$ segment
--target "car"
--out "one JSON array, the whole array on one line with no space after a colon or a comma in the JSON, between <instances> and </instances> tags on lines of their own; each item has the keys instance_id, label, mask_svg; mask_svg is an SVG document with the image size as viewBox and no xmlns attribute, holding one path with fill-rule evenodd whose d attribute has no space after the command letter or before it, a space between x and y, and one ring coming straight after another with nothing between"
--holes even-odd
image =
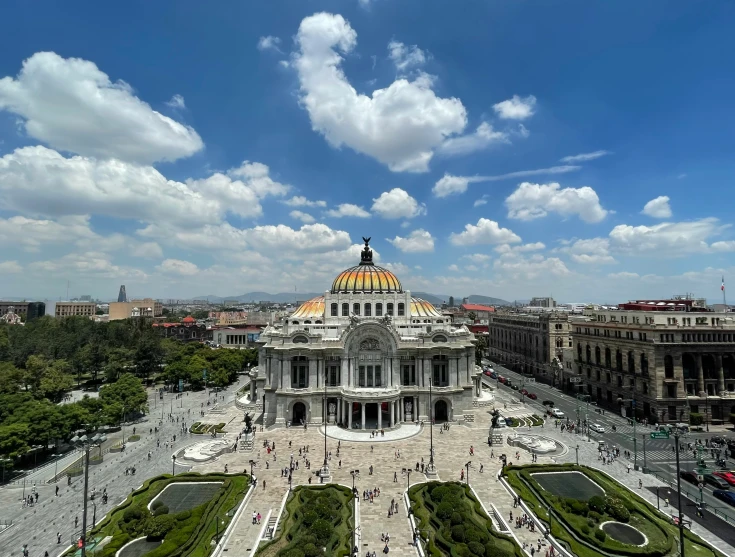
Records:
<instances>
[{"instance_id":1,"label":"car","mask_svg":"<svg viewBox=\"0 0 735 557\"><path fill-rule=\"evenodd\" d=\"M680 473L680 477L684 480L696 485L699 483L698 476L696 471L692 471L682 470Z\"/></svg>"},{"instance_id":2,"label":"car","mask_svg":"<svg viewBox=\"0 0 735 557\"><path fill-rule=\"evenodd\" d=\"M537 395L534 393L530 393L526 396L532 400L536 400L537 399Z\"/></svg>"},{"instance_id":3,"label":"car","mask_svg":"<svg viewBox=\"0 0 735 557\"><path fill-rule=\"evenodd\" d=\"M493 379L496 379L497 377L496 373L493 371L492 371L488 373L489 377Z\"/></svg>"},{"instance_id":4,"label":"car","mask_svg":"<svg viewBox=\"0 0 735 557\"><path fill-rule=\"evenodd\" d=\"M554 401L550 400L544 400L542 403L543 406L554 407L555 405Z\"/></svg>"},{"instance_id":5,"label":"car","mask_svg":"<svg viewBox=\"0 0 735 557\"><path fill-rule=\"evenodd\" d=\"M713 473L714 475L719 477L727 482L731 485L735 485L735 476L732 472L726 471L719 471Z\"/></svg>"},{"instance_id":6,"label":"car","mask_svg":"<svg viewBox=\"0 0 735 557\"><path fill-rule=\"evenodd\" d=\"M514 390L516 391L520 388L517 385L513 384L510 382L508 382L508 386L509 386Z\"/></svg>"},{"instance_id":7,"label":"car","mask_svg":"<svg viewBox=\"0 0 735 557\"><path fill-rule=\"evenodd\" d=\"M597 423L592 423L589 425L589 429L597 433L605 433L605 428L601 425Z\"/></svg>"},{"instance_id":8,"label":"car","mask_svg":"<svg viewBox=\"0 0 735 557\"><path fill-rule=\"evenodd\" d=\"M522 388L520 392L524 395L528 395L529 394L527 389L524 388L523 390Z\"/></svg>"},{"instance_id":9,"label":"car","mask_svg":"<svg viewBox=\"0 0 735 557\"><path fill-rule=\"evenodd\" d=\"M564 418L565 416L564 412L557 408L553 408L550 412L555 418Z\"/></svg>"},{"instance_id":10,"label":"car","mask_svg":"<svg viewBox=\"0 0 735 557\"><path fill-rule=\"evenodd\" d=\"M485 370L484 373L487 376L491 376L492 374L493 373L489 370Z\"/></svg>"},{"instance_id":11,"label":"car","mask_svg":"<svg viewBox=\"0 0 735 557\"><path fill-rule=\"evenodd\" d=\"M500 383L505 384L507 380L504 376L500 375L497 378L497 379Z\"/></svg>"},{"instance_id":12,"label":"car","mask_svg":"<svg viewBox=\"0 0 735 557\"><path fill-rule=\"evenodd\" d=\"M712 494L717 498L732 506L735 506L735 493L725 490L715 489Z\"/></svg>"},{"instance_id":13,"label":"car","mask_svg":"<svg viewBox=\"0 0 735 557\"><path fill-rule=\"evenodd\" d=\"M511 427L513 423L513 418L507 417L503 419L505 420L505 422L508 427Z\"/></svg>"},{"instance_id":14,"label":"car","mask_svg":"<svg viewBox=\"0 0 735 557\"><path fill-rule=\"evenodd\" d=\"M717 489L725 490L729 490L730 484L726 480L716 475L712 474L704 474L703 477L705 483L710 485Z\"/></svg>"}]
</instances>

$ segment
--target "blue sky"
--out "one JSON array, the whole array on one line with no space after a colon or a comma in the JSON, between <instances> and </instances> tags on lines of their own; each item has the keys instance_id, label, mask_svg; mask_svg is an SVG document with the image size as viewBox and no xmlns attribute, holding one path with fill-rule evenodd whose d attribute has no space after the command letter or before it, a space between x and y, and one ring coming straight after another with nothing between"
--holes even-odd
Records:
<instances>
[{"instance_id":1,"label":"blue sky","mask_svg":"<svg viewBox=\"0 0 735 557\"><path fill-rule=\"evenodd\" d=\"M481 294L510 299L553 294L558 300L610 302L691 292L719 302L721 277L733 276L733 161L735 8L730 2L669 2L665 11L654 2L543 2L370 0L310 1L260 2L145 2L12 5L3 12L15 31L0 38L0 297L58 298L67 292L113 299L121 282L133 296L186 297L202 294L232 295L250 291L323 291L339 270L358 262L361 236L370 236L380 264L393 269L408 289L458 295Z\"/></svg>"}]
</instances>

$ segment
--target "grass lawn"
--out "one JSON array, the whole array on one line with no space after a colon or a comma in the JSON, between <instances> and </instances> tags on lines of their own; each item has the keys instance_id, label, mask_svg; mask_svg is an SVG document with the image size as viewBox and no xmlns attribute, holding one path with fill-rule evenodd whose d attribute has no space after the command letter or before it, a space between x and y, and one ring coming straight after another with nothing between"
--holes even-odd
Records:
<instances>
[{"instance_id":1,"label":"grass lawn","mask_svg":"<svg viewBox=\"0 0 735 557\"><path fill-rule=\"evenodd\" d=\"M549 505L552 509L552 534L580 557L604 557L603 551L609 555L653 557L673 556L678 554L678 528L646 501L605 474L591 468L569 464L557 465L540 465L510 466L505 469L506 478L519 496L525 501L533 513L548 524L549 520ZM609 521L625 523L635 528L645 535L649 542L641 547L626 544L611 538L600 529L600 524ZM720 553L710 548L697 536L686 530L684 535L687 556L706 557L723 557ZM586 475L585 481L604 489L604 496L591 496L596 490L579 487L577 495L571 495L569 487L575 481L568 476L560 475L556 478L547 472L577 472ZM562 524L573 530L576 538Z\"/></svg>"},{"instance_id":2,"label":"grass lawn","mask_svg":"<svg viewBox=\"0 0 735 557\"><path fill-rule=\"evenodd\" d=\"M344 557L350 555L354 526L354 499L350 489L332 484L318 486L299 486L295 488L286 503L276 539L262 546L256 553L257 557Z\"/></svg>"},{"instance_id":3,"label":"grass lawn","mask_svg":"<svg viewBox=\"0 0 735 557\"><path fill-rule=\"evenodd\" d=\"M190 428L191 433L196 434L203 434L210 433L214 432L221 433L224 428L226 424L224 423L215 424L196 422Z\"/></svg>"},{"instance_id":4,"label":"grass lawn","mask_svg":"<svg viewBox=\"0 0 735 557\"><path fill-rule=\"evenodd\" d=\"M430 541L424 546L429 557L442 557L448 555L455 557L520 557L524 554L511 537L501 534L493 529L492 523L466 484L455 482L431 482L412 486L409 491L411 509L415 516L422 538Z\"/></svg>"},{"instance_id":5,"label":"grass lawn","mask_svg":"<svg viewBox=\"0 0 735 557\"><path fill-rule=\"evenodd\" d=\"M215 536L218 520L225 523L219 526L220 535L224 532L234 512L242 500L249 486L249 477L245 475L200 474L188 473L173 477L167 474L148 479L142 487L133 493L119 506L114 509L91 531L90 540L112 536L112 540L100 550L93 553L94 557L113 557L119 549L132 540L146 536L149 541L158 540L160 544L152 551L146 553L144 557L207 557L213 550L212 540ZM215 490L210 489L208 498L201 497L195 501L188 500L187 509L176 513L176 508L186 508L180 504L187 492L179 490L178 483L188 484L189 491L195 482L220 482L219 488ZM164 504L150 513L147 505L154 499L170 484L176 484L176 488L170 488L161 500L172 505L170 510ZM70 551L66 555L73 555L76 551Z\"/></svg>"}]
</instances>

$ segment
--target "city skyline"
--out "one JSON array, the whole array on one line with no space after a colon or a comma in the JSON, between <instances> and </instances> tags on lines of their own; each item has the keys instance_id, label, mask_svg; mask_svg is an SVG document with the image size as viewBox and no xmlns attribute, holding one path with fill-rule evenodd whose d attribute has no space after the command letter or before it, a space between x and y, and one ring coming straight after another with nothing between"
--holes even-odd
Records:
<instances>
[{"instance_id":1,"label":"city skyline","mask_svg":"<svg viewBox=\"0 0 735 557\"><path fill-rule=\"evenodd\" d=\"M338 272L359 262L362 236L371 236L375 261L398 275L407 290L461 296L477 294L510 300L549 295L560 301L619 302L691 292L713 303L722 302L721 280L735 275L731 177L735 168L730 152L735 82L725 61L735 47L733 6L713 2L707 10L680 0L669 4L665 14L652 5L566 3L556 6L472 4L453 12L437 2L381 0L300 2L292 1L255 6L224 3L216 13L197 3L146 5L99 6L75 12L49 2L5 10L20 32L0 37L0 227L2 298L64 299L69 281L79 294L113 300L121 284L139 296L188 299L205 293L225 297L240 292L324 292Z\"/></svg>"}]
</instances>

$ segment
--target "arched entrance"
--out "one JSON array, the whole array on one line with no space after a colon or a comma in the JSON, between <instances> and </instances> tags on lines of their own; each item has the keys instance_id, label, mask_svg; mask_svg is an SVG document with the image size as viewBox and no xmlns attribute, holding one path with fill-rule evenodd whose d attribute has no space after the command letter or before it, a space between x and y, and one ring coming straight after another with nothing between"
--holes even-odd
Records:
<instances>
[{"instance_id":1,"label":"arched entrance","mask_svg":"<svg viewBox=\"0 0 735 557\"><path fill-rule=\"evenodd\" d=\"M434 405L434 422L444 422L448 420L448 406L445 400L437 400Z\"/></svg>"},{"instance_id":2,"label":"arched entrance","mask_svg":"<svg viewBox=\"0 0 735 557\"><path fill-rule=\"evenodd\" d=\"M292 425L299 425L306 420L306 408L304 402L295 402L292 408Z\"/></svg>"}]
</instances>

